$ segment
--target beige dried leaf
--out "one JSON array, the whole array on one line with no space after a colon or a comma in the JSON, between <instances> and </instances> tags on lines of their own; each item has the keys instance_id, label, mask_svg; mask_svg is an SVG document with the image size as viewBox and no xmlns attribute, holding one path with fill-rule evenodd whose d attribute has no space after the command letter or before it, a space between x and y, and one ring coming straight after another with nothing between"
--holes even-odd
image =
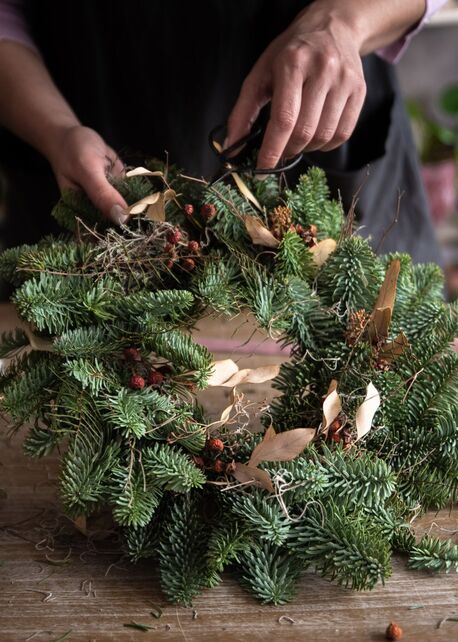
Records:
<instances>
[{"instance_id":1,"label":"beige dried leaf","mask_svg":"<svg viewBox=\"0 0 458 642\"><path fill-rule=\"evenodd\" d=\"M263 366L253 369L245 369L239 370L237 365L232 359L218 361L213 363L213 371L208 381L208 387L220 386L232 388L245 383L250 383L254 384L263 383L272 379L278 375L280 369L280 365L273 365Z\"/></svg>"},{"instance_id":2,"label":"beige dried leaf","mask_svg":"<svg viewBox=\"0 0 458 642\"><path fill-rule=\"evenodd\" d=\"M136 202L132 204L127 208L127 212L132 215L139 214L143 212L151 205L155 204L160 198L162 192L155 192L148 195Z\"/></svg>"},{"instance_id":3,"label":"beige dried leaf","mask_svg":"<svg viewBox=\"0 0 458 642\"><path fill-rule=\"evenodd\" d=\"M259 218L255 216L244 216L243 219L246 229L253 243L254 244L272 248L276 248L279 246L279 242Z\"/></svg>"},{"instance_id":4,"label":"beige dried leaf","mask_svg":"<svg viewBox=\"0 0 458 642\"><path fill-rule=\"evenodd\" d=\"M338 416L342 410L342 406L340 397L337 391L337 382L334 378L330 383L326 397L323 403L323 430L327 430L330 425Z\"/></svg>"},{"instance_id":5,"label":"beige dried leaf","mask_svg":"<svg viewBox=\"0 0 458 642\"><path fill-rule=\"evenodd\" d=\"M83 535L87 535L87 523L86 516L84 515L78 515L73 521L73 523L76 529L82 533Z\"/></svg>"},{"instance_id":6,"label":"beige dried leaf","mask_svg":"<svg viewBox=\"0 0 458 642\"><path fill-rule=\"evenodd\" d=\"M234 464L232 475L242 484L252 484L265 489L274 494L274 488L270 476L267 471L262 470L256 467L238 462Z\"/></svg>"},{"instance_id":7,"label":"beige dried leaf","mask_svg":"<svg viewBox=\"0 0 458 642\"><path fill-rule=\"evenodd\" d=\"M255 447L248 463L249 466L256 466L263 461L288 461L294 459L300 455L308 444L312 441L316 434L316 430L312 428L295 428L284 432L272 435L272 433Z\"/></svg>"},{"instance_id":8,"label":"beige dried leaf","mask_svg":"<svg viewBox=\"0 0 458 642\"><path fill-rule=\"evenodd\" d=\"M357 441L366 435L371 430L373 419L380 405L381 401L379 393L371 381L367 387L365 401L358 407L356 414L356 421L357 436L355 441Z\"/></svg>"},{"instance_id":9,"label":"beige dried leaf","mask_svg":"<svg viewBox=\"0 0 458 642\"><path fill-rule=\"evenodd\" d=\"M131 178L129 177L140 176L148 176L163 177L164 173L161 171L151 171L143 167L140 166L126 172L126 177Z\"/></svg>"},{"instance_id":10,"label":"beige dried leaf","mask_svg":"<svg viewBox=\"0 0 458 642\"><path fill-rule=\"evenodd\" d=\"M30 326L28 324L23 326L24 333L25 333L29 341L31 347L33 351L53 352L54 350L53 340L37 336L33 332Z\"/></svg>"},{"instance_id":11,"label":"beige dried leaf","mask_svg":"<svg viewBox=\"0 0 458 642\"><path fill-rule=\"evenodd\" d=\"M379 357L388 361L392 361L394 359L398 356L402 355L408 347L409 343L407 338L403 332L401 331L397 337L394 340L383 345L381 350L379 353Z\"/></svg>"},{"instance_id":12,"label":"beige dried leaf","mask_svg":"<svg viewBox=\"0 0 458 642\"><path fill-rule=\"evenodd\" d=\"M150 204L146 210L145 214L150 220L159 222L163 222L166 220L165 211L165 207L168 202L176 199L176 193L173 189L168 189L161 193L159 197L154 203Z\"/></svg>"},{"instance_id":13,"label":"beige dried leaf","mask_svg":"<svg viewBox=\"0 0 458 642\"><path fill-rule=\"evenodd\" d=\"M239 371L237 364L231 359L226 359L224 360L220 360L212 363L212 373L208 380L208 387L221 386L226 381L235 373Z\"/></svg>"},{"instance_id":14,"label":"beige dried leaf","mask_svg":"<svg viewBox=\"0 0 458 642\"><path fill-rule=\"evenodd\" d=\"M254 369L243 369L234 374L233 376L222 385L226 387L232 387L246 383L259 384L274 379L279 374L280 368L280 364L261 366Z\"/></svg>"},{"instance_id":15,"label":"beige dried leaf","mask_svg":"<svg viewBox=\"0 0 458 642\"><path fill-rule=\"evenodd\" d=\"M367 330L369 339L372 342L382 340L386 340L390 325L396 296L397 284L400 271L400 259L393 260L388 268L370 319Z\"/></svg>"},{"instance_id":16,"label":"beige dried leaf","mask_svg":"<svg viewBox=\"0 0 458 642\"><path fill-rule=\"evenodd\" d=\"M335 240L331 238L323 240L319 242L314 246L310 248L315 265L321 267L327 260L332 253L336 250L337 244Z\"/></svg>"},{"instance_id":17,"label":"beige dried leaf","mask_svg":"<svg viewBox=\"0 0 458 642\"><path fill-rule=\"evenodd\" d=\"M255 206L259 211L263 211L262 207L257 199L242 179L238 173L232 173L232 177L237 187L243 196Z\"/></svg>"}]
</instances>

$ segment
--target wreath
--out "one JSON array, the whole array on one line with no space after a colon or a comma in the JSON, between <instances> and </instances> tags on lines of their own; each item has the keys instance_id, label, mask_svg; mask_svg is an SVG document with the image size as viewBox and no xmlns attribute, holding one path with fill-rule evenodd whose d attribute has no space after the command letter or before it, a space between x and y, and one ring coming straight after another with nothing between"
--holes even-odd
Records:
<instances>
[{"instance_id":1,"label":"wreath","mask_svg":"<svg viewBox=\"0 0 458 642\"><path fill-rule=\"evenodd\" d=\"M13 430L28 422L25 453L40 458L61 447L60 491L65 510L75 521L107 508L122 532L125 551L132 561L154 556L158 560L162 590L169 600L187 605L204 588L217 585L226 566L234 567L243 585L264 602L284 603L292 598L300 575L310 565L321 575L353 589L369 589L390 575L392 552L406 553L411 568L447 571L458 564L458 546L430 537L415 538L411 518L431 507L441 508L457 495L458 357L449 344L458 333L458 306L442 301L443 277L437 265L413 265L408 254L375 255L367 241L353 232L353 212L345 217L340 203L330 198L323 171L313 167L292 190L274 176L262 181L236 176L212 185L155 161L131 171L115 184L129 204L130 220L120 228L112 229L82 193L66 192L52 213L65 231L36 244L7 250L0 256L0 274L16 287L12 300L24 324L1 338L0 356L12 359L1 376L1 407ZM272 338L291 349L291 358L281 366L239 370L234 361L215 362L210 352L191 337L190 328L206 314L234 317L247 309ZM263 414L264 433L252 433L242 420L244 399L238 389L241 383L271 380L278 394ZM196 398L197 391L217 385L231 389L231 404L211 423Z\"/></svg>"}]
</instances>

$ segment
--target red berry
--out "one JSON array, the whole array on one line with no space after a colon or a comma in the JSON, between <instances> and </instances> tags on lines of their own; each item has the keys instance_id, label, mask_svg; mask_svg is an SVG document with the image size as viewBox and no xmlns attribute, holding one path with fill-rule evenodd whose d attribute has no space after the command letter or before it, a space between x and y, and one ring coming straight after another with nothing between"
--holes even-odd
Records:
<instances>
[{"instance_id":1,"label":"red berry","mask_svg":"<svg viewBox=\"0 0 458 642\"><path fill-rule=\"evenodd\" d=\"M129 384L132 389L138 390L142 390L145 386L145 382L144 378L139 375L133 375L131 376Z\"/></svg>"},{"instance_id":2,"label":"red berry","mask_svg":"<svg viewBox=\"0 0 458 642\"><path fill-rule=\"evenodd\" d=\"M185 214L190 217L193 215L194 211L194 206L191 204L185 204L183 209Z\"/></svg>"},{"instance_id":3,"label":"red berry","mask_svg":"<svg viewBox=\"0 0 458 642\"><path fill-rule=\"evenodd\" d=\"M221 439L214 438L212 438L207 441L206 446L207 449L212 451L215 452L222 452L224 449L224 444Z\"/></svg>"},{"instance_id":4,"label":"red berry","mask_svg":"<svg viewBox=\"0 0 458 642\"><path fill-rule=\"evenodd\" d=\"M193 240L188 242L188 249L191 253L196 254L198 254L200 251L200 243L197 241Z\"/></svg>"},{"instance_id":5,"label":"red berry","mask_svg":"<svg viewBox=\"0 0 458 642\"><path fill-rule=\"evenodd\" d=\"M401 628L397 623L391 622L387 628L385 634L386 639L392 641L396 642L402 638L403 632Z\"/></svg>"},{"instance_id":6,"label":"red berry","mask_svg":"<svg viewBox=\"0 0 458 642\"><path fill-rule=\"evenodd\" d=\"M170 259L166 262L166 266L168 269L172 269L174 266L175 261L171 259Z\"/></svg>"},{"instance_id":7,"label":"red berry","mask_svg":"<svg viewBox=\"0 0 458 642\"><path fill-rule=\"evenodd\" d=\"M341 441L341 437L340 433L334 432L331 435L331 440L337 443L338 443Z\"/></svg>"},{"instance_id":8,"label":"red berry","mask_svg":"<svg viewBox=\"0 0 458 642\"><path fill-rule=\"evenodd\" d=\"M163 382L164 378L164 375L160 372L156 370L152 370L149 374L147 382L148 382L148 385L159 385Z\"/></svg>"},{"instance_id":9,"label":"red berry","mask_svg":"<svg viewBox=\"0 0 458 642\"><path fill-rule=\"evenodd\" d=\"M216 209L214 205L210 203L206 203L201 206L200 212L203 218L208 221L209 220L214 217L216 213Z\"/></svg>"},{"instance_id":10,"label":"red berry","mask_svg":"<svg viewBox=\"0 0 458 642\"><path fill-rule=\"evenodd\" d=\"M194 464L200 468L204 468L205 466L204 459L200 456L195 455L195 456L192 457Z\"/></svg>"},{"instance_id":11,"label":"red berry","mask_svg":"<svg viewBox=\"0 0 458 642\"><path fill-rule=\"evenodd\" d=\"M213 465L213 469L216 473L221 474L225 469L225 465L224 463L220 458L216 459Z\"/></svg>"},{"instance_id":12,"label":"red berry","mask_svg":"<svg viewBox=\"0 0 458 642\"><path fill-rule=\"evenodd\" d=\"M183 258L182 263L183 268L188 271L190 271L194 270L195 266L195 261L191 258Z\"/></svg>"},{"instance_id":13,"label":"red berry","mask_svg":"<svg viewBox=\"0 0 458 642\"><path fill-rule=\"evenodd\" d=\"M181 241L183 236L181 231L177 228L172 228L174 229L169 230L166 237L168 242L173 245L177 244Z\"/></svg>"},{"instance_id":14,"label":"red berry","mask_svg":"<svg viewBox=\"0 0 458 642\"><path fill-rule=\"evenodd\" d=\"M135 361L140 359L140 353L138 349L133 347L129 347L124 350L124 356L126 360L131 361Z\"/></svg>"}]
</instances>

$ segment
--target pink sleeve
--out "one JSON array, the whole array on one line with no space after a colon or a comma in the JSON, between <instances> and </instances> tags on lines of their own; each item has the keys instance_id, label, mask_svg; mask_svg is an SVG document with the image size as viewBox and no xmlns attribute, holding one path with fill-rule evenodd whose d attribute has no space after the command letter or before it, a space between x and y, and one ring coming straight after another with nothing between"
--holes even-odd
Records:
<instances>
[{"instance_id":1,"label":"pink sleeve","mask_svg":"<svg viewBox=\"0 0 458 642\"><path fill-rule=\"evenodd\" d=\"M37 48L30 34L23 12L23 4L22 0L0 0L0 40L9 40L20 43L37 52Z\"/></svg>"},{"instance_id":2,"label":"pink sleeve","mask_svg":"<svg viewBox=\"0 0 458 642\"><path fill-rule=\"evenodd\" d=\"M447 0L426 0L426 10L420 22L410 31L405 34L395 42L377 51L376 53L387 61L394 64L398 62L400 58L408 46L410 41L424 26L438 9L445 4Z\"/></svg>"}]
</instances>

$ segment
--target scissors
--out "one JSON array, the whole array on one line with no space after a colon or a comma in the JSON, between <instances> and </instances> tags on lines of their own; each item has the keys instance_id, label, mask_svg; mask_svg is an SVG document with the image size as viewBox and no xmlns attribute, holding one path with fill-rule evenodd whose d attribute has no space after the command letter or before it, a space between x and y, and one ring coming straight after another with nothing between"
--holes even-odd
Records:
<instances>
[{"instance_id":1,"label":"scissors","mask_svg":"<svg viewBox=\"0 0 458 642\"><path fill-rule=\"evenodd\" d=\"M213 178L209 183L210 187L233 173L252 175L279 174L292 168L298 164L303 157L303 153L298 154L284 163L272 168L255 168L250 157L250 152L257 147L259 147L265 132L265 125L259 124L254 126L248 134L236 141L226 149L222 149L222 145L218 142L218 138L222 138L226 136L227 130L227 126L225 124L217 126L210 131L209 136L209 143L212 150L219 158L221 163L221 169ZM239 153L230 156L239 149Z\"/></svg>"}]
</instances>

